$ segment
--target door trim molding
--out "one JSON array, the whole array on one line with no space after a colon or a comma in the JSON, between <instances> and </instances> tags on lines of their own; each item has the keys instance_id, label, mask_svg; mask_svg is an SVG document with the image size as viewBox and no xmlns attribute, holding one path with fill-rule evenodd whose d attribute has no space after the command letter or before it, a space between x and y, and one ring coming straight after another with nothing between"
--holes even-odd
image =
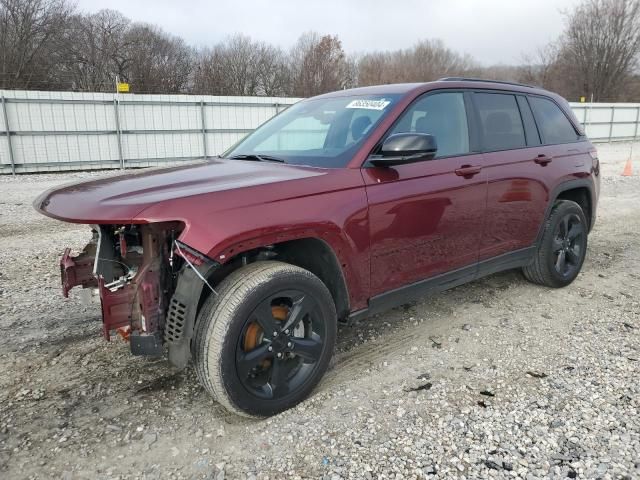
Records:
<instances>
[{"instance_id":1,"label":"door trim molding","mask_svg":"<svg viewBox=\"0 0 640 480\"><path fill-rule=\"evenodd\" d=\"M528 247L487 259L475 264L419 281L375 296L370 299L368 307L351 313L348 319L349 322L366 318L412 301L420 297L435 294L497 272L522 267L530 264L537 250L537 245Z\"/></svg>"}]
</instances>

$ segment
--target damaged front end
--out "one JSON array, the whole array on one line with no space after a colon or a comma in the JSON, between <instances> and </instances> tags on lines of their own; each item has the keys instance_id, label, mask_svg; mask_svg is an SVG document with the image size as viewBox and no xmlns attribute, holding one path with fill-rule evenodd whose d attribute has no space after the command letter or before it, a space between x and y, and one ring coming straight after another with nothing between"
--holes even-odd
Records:
<instances>
[{"instance_id":1,"label":"damaged front end","mask_svg":"<svg viewBox=\"0 0 640 480\"><path fill-rule=\"evenodd\" d=\"M163 346L167 321L175 323L175 299L171 308L172 299L180 278L185 276L183 271L188 264L195 269L206 262L206 257L191 253L187 247L180 248L176 239L183 225L175 221L165 223L124 225L93 225L93 238L78 256L70 256L70 250L66 249L60 262L63 295L67 297L70 289L76 286L87 288L97 288L101 301L104 337L109 340L114 331L130 341L132 354L158 356L163 354ZM175 325L169 325L169 331L175 330ZM176 341L175 334L170 340Z\"/></svg>"}]
</instances>

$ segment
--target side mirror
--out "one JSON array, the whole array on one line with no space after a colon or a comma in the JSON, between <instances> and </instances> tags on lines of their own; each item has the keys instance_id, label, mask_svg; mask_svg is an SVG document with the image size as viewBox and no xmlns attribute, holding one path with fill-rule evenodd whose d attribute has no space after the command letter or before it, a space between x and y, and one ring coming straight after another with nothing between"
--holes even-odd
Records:
<instances>
[{"instance_id":1,"label":"side mirror","mask_svg":"<svg viewBox=\"0 0 640 480\"><path fill-rule=\"evenodd\" d=\"M369 162L375 166L389 166L398 165L433 159L437 151L437 145L435 137L429 134L417 133L400 133L389 136L383 143L379 154L370 157Z\"/></svg>"}]
</instances>

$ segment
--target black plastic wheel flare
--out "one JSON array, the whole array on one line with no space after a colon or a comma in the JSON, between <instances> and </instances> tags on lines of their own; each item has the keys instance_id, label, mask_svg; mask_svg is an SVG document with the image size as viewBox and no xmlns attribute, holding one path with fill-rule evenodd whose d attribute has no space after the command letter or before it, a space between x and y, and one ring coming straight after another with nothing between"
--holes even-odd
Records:
<instances>
[{"instance_id":1,"label":"black plastic wheel flare","mask_svg":"<svg viewBox=\"0 0 640 480\"><path fill-rule=\"evenodd\" d=\"M312 296L299 290L283 290L268 296L258 304L246 321L236 346L236 369L239 380L249 393L259 398L270 399L282 398L300 388L313 373L321 357L326 331L326 326L323 320L319 306ZM259 327L260 334L255 343L249 351L245 351L245 340L250 327L256 323ZM273 311L274 307L285 308L286 316L280 319L275 317Z\"/></svg>"},{"instance_id":2,"label":"black plastic wheel flare","mask_svg":"<svg viewBox=\"0 0 640 480\"><path fill-rule=\"evenodd\" d=\"M554 235L552 244L554 264L556 270L562 277L569 277L573 275L579 267L584 248L585 231L583 223L578 215L571 213L563 217L557 226Z\"/></svg>"}]
</instances>

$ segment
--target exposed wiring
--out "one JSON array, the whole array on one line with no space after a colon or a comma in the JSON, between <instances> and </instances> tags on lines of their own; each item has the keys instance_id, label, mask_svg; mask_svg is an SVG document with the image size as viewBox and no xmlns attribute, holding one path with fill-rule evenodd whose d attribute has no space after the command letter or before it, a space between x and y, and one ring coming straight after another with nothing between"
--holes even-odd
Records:
<instances>
[{"instance_id":1,"label":"exposed wiring","mask_svg":"<svg viewBox=\"0 0 640 480\"><path fill-rule=\"evenodd\" d=\"M205 278L196 268L190 261L181 249L177 241L174 240L174 244L178 252L181 256L192 269L196 274L213 293L218 297L218 294Z\"/></svg>"},{"instance_id":2,"label":"exposed wiring","mask_svg":"<svg viewBox=\"0 0 640 480\"><path fill-rule=\"evenodd\" d=\"M129 266L122 262L116 260L99 257L98 256L98 260L116 263L121 265L127 270L127 274L129 274L132 270Z\"/></svg>"}]
</instances>

